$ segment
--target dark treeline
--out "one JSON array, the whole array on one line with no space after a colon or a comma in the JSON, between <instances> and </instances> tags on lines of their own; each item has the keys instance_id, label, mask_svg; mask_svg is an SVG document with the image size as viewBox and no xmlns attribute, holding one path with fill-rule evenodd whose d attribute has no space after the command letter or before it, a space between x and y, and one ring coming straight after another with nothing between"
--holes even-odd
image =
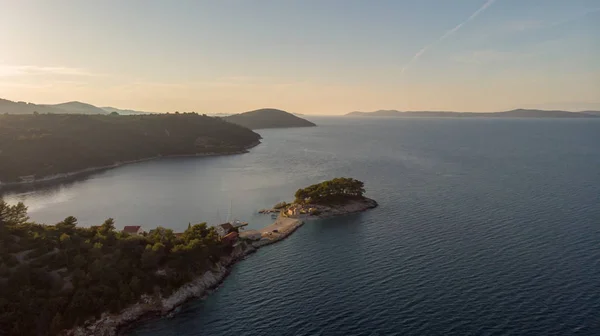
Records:
<instances>
[{"instance_id":1,"label":"dark treeline","mask_svg":"<svg viewBox=\"0 0 600 336\"><path fill-rule=\"evenodd\" d=\"M142 159L163 155L186 155L206 153L223 153L239 151L259 141L260 136L249 129L225 121L221 118L210 117L193 113L122 116L112 115L66 115L46 114L24 115L0 115L0 182L16 182L22 176L34 175L38 178L55 174L72 172L92 167L108 166L118 162Z\"/></svg>"},{"instance_id":2,"label":"dark treeline","mask_svg":"<svg viewBox=\"0 0 600 336\"><path fill-rule=\"evenodd\" d=\"M232 248L221 243L215 230L204 223L189 226L183 234L177 235L171 230L160 227L140 236L116 231L113 220L109 219L99 226L88 228L76 227L77 221L74 217L69 217L55 225L43 225L30 222L27 216L27 208L22 204L11 206L0 200L0 335L54 335L65 329L80 325L89 318L98 317L104 312L117 312L140 299L143 294L154 296L171 294L174 290L215 265L219 258L230 253Z\"/></svg>"},{"instance_id":3,"label":"dark treeline","mask_svg":"<svg viewBox=\"0 0 600 336\"><path fill-rule=\"evenodd\" d=\"M362 198L365 192L364 183L355 179L342 177L326 181L298 190L295 195L295 203L327 204L341 202L350 199L355 199Z\"/></svg>"}]
</instances>

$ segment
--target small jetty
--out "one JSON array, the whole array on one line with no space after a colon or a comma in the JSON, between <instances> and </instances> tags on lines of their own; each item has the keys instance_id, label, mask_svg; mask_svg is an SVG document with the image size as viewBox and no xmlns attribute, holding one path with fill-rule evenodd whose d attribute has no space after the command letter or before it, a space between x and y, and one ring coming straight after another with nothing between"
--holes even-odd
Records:
<instances>
[{"instance_id":1,"label":"small jetty","mask_svg":"<svg viewBox=\"0 0 600 336\"><path fill-rule=\"evenodd\" d=\"M236 219L236 220L229 222L234 228L240 228L248 225L249 224L248 222L244 222Z\"/></svg>"},{"instance_id":2,"label":"small jetty","mask_svg":"<svg viewBox=\"0 0 600 336\"><path fill-rule=\"evenodd\" d=\"M256 248L274 243L285 238L295 231L298 227L302 226L304 222L302 220L294 218L290 218L279 215L274 223L259 230L248 230L240 233L240 238L252 241L252 245Z\"/></svg>"},{"instance_id":3,"label":"small jetty","mask_svg":"<svg viewBox=\"0 0 600 336\"><path fill-rule=\"evenodd\" d=\"M278 213L282 210L280 209L262 209L257 212L261 214L263 214Z\"/></svg>"}]
</instances>

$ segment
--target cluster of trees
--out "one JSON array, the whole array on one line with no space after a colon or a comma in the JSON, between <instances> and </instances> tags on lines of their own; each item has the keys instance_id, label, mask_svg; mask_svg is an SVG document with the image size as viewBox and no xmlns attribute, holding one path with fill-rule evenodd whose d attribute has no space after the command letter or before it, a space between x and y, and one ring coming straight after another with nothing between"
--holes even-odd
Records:
<instances>
[{"instance_id":1,"label":"cluster of trees","mask_svg":"<svg viewBox=\"0 0 600 336\"><path fill-rule=\"evenodd\" d=\"M273 206L273 209L278 209L276 210L282 209L289 205L289 204L284 201L278 203Z\"/></svg>"},{"instance_id":2,"label":"cluster of trees","mask_svg":"<svg viewBox=\"0 0 600 336\"><path fill-rule=\"evenodd\" d=\"M114 220L108 219L101 225L88 228L77 227L77 218L68 217L55 225L44 225L31 222L27 215L27 208L21 203L11 206L0 200L0 335L54 335L65 329L74 327L93 317L98 317L104 312L117 312L140 299L142 295L168 295L195 276L211 268L222 256L231 253L231 247L222 244L213 227L207 227L206 223L191 225L183 234L175 234L172 230L159 227L142 236L132 235L115 230Z\"/></svg>"},{"instance_id":3,"label":"cluster of trees","mask_svg":"<svg viewBox=\"0 0 600 336\"><path fill-rule=\"evenodd\" d=\"M76 171L92 167L107 166L118 162L142 159L158 156L235 152L247 147L260 140L260 135L244 127L227 122L220 118L190 113L174 114L136 115L129 116L91 115L45 114L33 115L0 115L0 182L17 182L20 176L34 175L39 178L45 176Z\"/></svg>"},{"instance_id":4,"label":"cluster of trees","mask_svg":"<svg viewBox=\"0 0 600 336\"><path fill-rule=\"evenodd\" d=\"M364 187L364 183L355 179L341 177L343 178L335 178L331 180L322 182L299 190L295 193L295 202L301 204L328 204L340 202L351 199L362 198L365 192Z\"/></svg>"}]
</instances>

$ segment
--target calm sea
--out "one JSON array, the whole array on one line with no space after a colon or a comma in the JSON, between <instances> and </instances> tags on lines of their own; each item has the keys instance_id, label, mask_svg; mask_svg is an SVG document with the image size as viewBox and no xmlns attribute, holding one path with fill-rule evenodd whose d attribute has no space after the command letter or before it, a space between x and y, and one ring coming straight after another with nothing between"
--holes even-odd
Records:
<instances>
[{"instance_id":1,"label":"calm sea","mask_svg":"<svg viewBox=\"0 0 600 336\"><path fill-rule=\"evenodd\" d=\"M114 217L118 225L166 226L181 231L191 222L219 223L229 217L250 221L252 227L261 227L271 220L255 211L292 197L297 188L341 175L364 180L369 196L377 200L381 207L366 213L308 223L286 240L265 248L235 266L224 284L206 299L191 302L174 318L151 321L138 327L131 335L155 336L184 335L600 335L600 120L378 119L315 118L320 127L259 131L265 142L247 154L225 157L166 159L121 167L59 185L15 190L3 195L8 202L25 201L34 220L52 223L74 214L82 225L100 224L106 217Z\"/></svg>"}]
</instances>

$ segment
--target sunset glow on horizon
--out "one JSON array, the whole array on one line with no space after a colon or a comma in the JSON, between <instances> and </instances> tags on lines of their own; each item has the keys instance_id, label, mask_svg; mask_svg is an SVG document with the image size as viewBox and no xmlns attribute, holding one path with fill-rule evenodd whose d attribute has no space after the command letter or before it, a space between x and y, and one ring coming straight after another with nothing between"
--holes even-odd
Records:
<instances>
[{"instance_id":1,"label":"sunset glow on horizon","mask_svg":"<svg viewBox=\"0 0 600 336\"><path fill-rule=\"evenodd\" d=\"M193 111L204 113L231 113L269 107L307 114L342 114L353 111L371 111L381 109L485 112L521 108L580 110L600 109L600 3L596 0L471 0L449 1L434 0L330 1L156 1L0 0L0 98L43 104L51 104L77 100L96 105L156 112Z\"/></svg>"}]
</instances>

